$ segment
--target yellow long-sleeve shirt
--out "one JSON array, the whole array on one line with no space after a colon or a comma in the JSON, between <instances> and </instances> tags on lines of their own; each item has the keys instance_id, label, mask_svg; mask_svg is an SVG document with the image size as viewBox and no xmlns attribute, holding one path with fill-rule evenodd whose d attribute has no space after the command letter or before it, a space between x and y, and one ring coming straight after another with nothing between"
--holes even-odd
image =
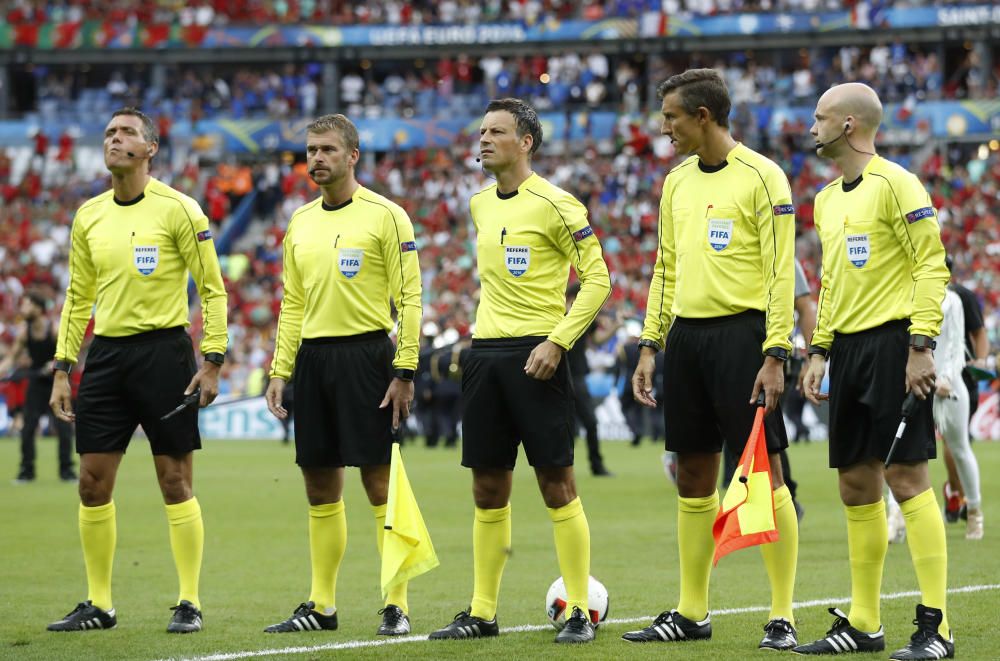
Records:
<instances>
[{"instance_id":1,"label":"yellow long-sleeve shirt","mask_svg":"<svg viewBox=\"0 0 1000 661\"><path fill-rule=\"evenodd\" d=\"M227 345L227 297L208 219L195 201L151 177L141 196L124 204L115 200L111 190L85 202L77 212L72 225L68 283L55 356L57 360L76 362L84 332L93 312L96 335L112 337L128 336L154 330L189 325L188 274L194 279L201 301L204 323L201 353L225 353Z\"/></svg>"},{"instance_id":2,"label":"yellow long-sleeve shirt","mask_svg":"<svg viewBox=\"0 0 1000 661\"><path fill-rule=\"evenodd\" d=\"M611 282L600 244L588 222L586 208L570 194L533 173L512 194L500 195L495 184L472 196L470 206L477 233L478 269L481 287L474 337L483 339L543 336L568 351L591 324L610 294ZM581 283L580 291L570 311L566 313L566 293L570 264L574 268Z\"/></svg>"},{"instance_id":3,"label":"yellow long-sleeve shirt","mask_svg":"<svg viewBox=\"0 0 1000 661\"><path fill-rule=\"evenodd\" d=\"M642 337L662 346L674 317L707 318L726 316L752 309L766 312L766 337L761 351L777 346L790 351L793 325L794 260L794 210L787 178L776 163L740 144L731 150L722 166L705 167L696 156L689 158L672 170L664 180L659 219L659 246L648 297L646 317Z\"/></svg>"},{"instance_id":4,"label":"yellow long-sleeve shirt","mask_svg":"<svg viewBox=\"0 0 1000 661\"><path fill-rule=\"evenodd\" d=\"M271 376L287 379L291 376L300 341L304 338L352 336L381 329L392 330L390 299L394 301L398 311L399 323L394 368L416 370L421 316L421 279L412 223L404 210L384 197L359 185L350 200L336 207L327 207L320 198L299 208L292 216L283 244L283 277L284 289Z\"/></svg>"},{"instance_id":5,"label":"yellow long-sleeve shirt","mask_svg":"<svg viewBox=\"0 0 1000 661\"><path fill-rule=\"evenodd\" d=\"M815 224L822 243L822 284L818 302L817 327L812 340L814 346L830 349L834 332L853 333L879 326L889 321L907 318L911 320L910 333L934 337L939 334L942 317L942 302L949 276L937 218L929 196L917 177L891 161L875 156L863 170L860 180L845 185L841 176L817 194L815 204Z\"/></svg>"}]
</instances>

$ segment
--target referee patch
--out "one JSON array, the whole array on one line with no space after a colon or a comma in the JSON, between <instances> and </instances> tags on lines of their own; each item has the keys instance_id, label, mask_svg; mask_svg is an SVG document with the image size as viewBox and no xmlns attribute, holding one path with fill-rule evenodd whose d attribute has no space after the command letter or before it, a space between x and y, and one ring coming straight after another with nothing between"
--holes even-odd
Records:
<instances>
[{"instance_id":1,"label":"referee patch","mask_svg":"<svg viewBox=\"0 0 1000 661\"><path fill-rule=\"evenodd\" d=\"M211 239L213 236L211 230L203 230L205 231L198 232L196 236L199 242Z\"/></svg>"},{"instance_id":2,"label":"referee patch","mask_svg":"<svg viewBox=\"0 0 1000 661\"><path fill-rule=\"evenodd\" d=\"M794 205L790 204L784 204L780 205L773 205L773 215L777 216L780 215L794 215Z\"/></svg>"},{"instance_id":3,"label":"referee patch","mask_svg":"<svg viewBox=\"0 0 1000 661\"><path fill-rule=\"evenodd\" d=\"M924 218L933 217L934 215L934 211L932 207L924 207L908 213L906 214L906 218L909 224L913 223Z\"/></svg>"},{"instance_id":4,"label":"referee patch","mask_svg":"<svg viewBox=\"0 0 1000 661\"><path fill-rule=\"evenodd\" d=\"M401 252L407 252L416 250L416 245L415 241L409 241L405 242L401 242L400 246Z\"/></svg>"},{"instance_id":5,"label":"referee patch","mask_svg":"<svg viewBox=\"0 0 1000 661\"><path fill-rule=\"evenodd\" d=\"M588 237L593 235L593 229L589 225L573 233L573 238L578 242Z\"/></svg>"}]
</instances>

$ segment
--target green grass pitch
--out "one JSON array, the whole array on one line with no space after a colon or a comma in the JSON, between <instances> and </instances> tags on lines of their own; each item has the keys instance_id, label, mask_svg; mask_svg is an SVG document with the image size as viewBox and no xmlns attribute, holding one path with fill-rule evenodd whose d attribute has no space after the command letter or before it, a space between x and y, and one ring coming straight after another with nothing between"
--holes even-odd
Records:
<instances>
[{"instance_id":1,"label":"green grass pitch","mask_svg":"<svg viewBox=\"0 0 1000 661\"><path fill-rule=\"evenodd\" d=\"M53 440L41 441L37 483L13 486L18 457L16 441L3 438L0 447L0 659L84 659L249 658L304 659L339 656L381 658L393 653L419 659L462 658L636 658L735 659L770 654L756 651L770 595L759 552L752 548L725 557L713 574L711 590L714 636L710 642L634 645L620 640L620 634L677 603L676 490L664 477L658 447L608 443L603 447L614 478L591 478L580 445L578 485L593 533L592 573L610 589L612 621L601 627L595 644L570 649L554 646L543 610L545 591L558 572L550 524L531 471L522 457L516 473L513 503L513 551L505 572L498 617L502 628L530 625L488 641L429 642L415 639L448 622L471 598L471 475L459 465L459 451L408 446L403 450L407 468L442 565L411 583L409 600L415 635L393 647L373 646L380 605L373 519L355 469L348 470L346 493L349 540L338 588L339 631L265 636L263 627L286 617L309 593L306 501L292 449L273 442L208 442L195 461L195 486L205 516L206 544L201 590L206 629L202 633L182 637L164 633L177 590L164 513L147 444L137 439L123 464L117 483L118 544L114 570L114 596L120 622L116 631L49 634L44 628L87 596L77 526L75 486L57 482ZM791 447L790 454L804 508L796 595L798 626L802 642L822 636L832 621L825 606L846 604L849 587L845 525L834 472L826 467L826 443ZM1000 472L1000 444L975 444L982 470L987 532L979 543L964 540L964 523L948 525L950 587L982 586L975 591L953 592L948 599L959 658L996 659L995 617L1000 607L1000 485L989 477ZM911 633L916 597L897 594L918 589L906 544L890 546L883 585L883 615L889 651L903 645ZM937 492L944 478L940 461L932 463L933 483Z\"/></svg>"}]
</instances>

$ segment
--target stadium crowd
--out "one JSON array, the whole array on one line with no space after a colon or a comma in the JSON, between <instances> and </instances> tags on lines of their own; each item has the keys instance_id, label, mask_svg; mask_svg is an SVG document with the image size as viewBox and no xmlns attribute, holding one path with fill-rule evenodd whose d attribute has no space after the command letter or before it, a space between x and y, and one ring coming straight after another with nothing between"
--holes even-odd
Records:
<instances>
[{"instance_id":1,"label":"stadium crowd","mask_svg":"<svg viewBox=\"0 0 1000 661\"><path fill-rule=\"evenodd\" d=\"M828 11L847 9L875 14L887 8L932 5L932 0L589 0L582 2L563 0L393 0L376 3L340 0L164 0L148 3L136 3L123 0L100 2L93 0L13 0L6 12L7 21L12 24L101 20L127 22L179 24L183 26L207 26L274 23L285 24L311 22L338 25L368 24L374 25L467 24L486 22L521 22L530 25L556 20L630 17L645 13L709 16L748 12ZM956 5L958 0L944 0Z\"/></svg>"},{"instance_id":2,"label":"stadium crowd","mask_svg":"<svg viewBox=\"0 0 1000 661\"><path fill-rule=\"evenodd\" d=\"M994 69L984 67L976 50L950 56L947 69L935 49L894 41L863 48L855 46L718 55L625 56L571 51L546 56L538 54L509 57L460 54L433 60L364 60L342 68L337 95L341 106L353 118L474 116L491 98L510 96L528 99L541 111L603 110L631 113L647 108L657 81L690 67L710 66L724 72L735 106L808 105L820 90L842 82L859 81L872 86L884 101L900 103L910 112L918 102L930 100L995 98L1000 87L1000 57L994 57ZM285 119L312 117L321 101L322 64L315 62L277 66L192 65L168 67L163 81L155 82L148 67L34 66L35 96L31 104L43 119L102 117L120 105L138 105L178 120L223 117L233 119L262 118Z\"/></svg>"},{"instance_id":3,"label":"stadium crowd","mask_svg":"<svg viewBox=\"0 0 1000 661\"><path fill-rule=\"evenodd\" d=\"M174 170L165 159L156 162L153 175L198 199L215 225L248 194L255 190L255 222L222 262L230 299L230 357L222 371L223 393L259 393L273 346L273 333L280 302L281 241L292 211L317 194L302 164L289 154L279 155L253 165L227 162L200 167L190 159ZM658 199L664 173L678 161L667 141L659 135L656 117L642 122L622 117L614 154L601 154L593 144L578 145L563 155L556 146L543 150L534 167L587 204L595 231L601 236L615 289L605 311L610 317L641 318L655 252ZM443 338L469 335L478 291L467 199L486 182L475 163L471 135L448 148L379 154L373 167L359 171L361 182L399 202L412 218L419 246L425 296L425 317ZM918 169L939 210L945 247L955 259L957 278L976 291L984 306L986 325L994 347L1000 343L1000 152L972 153L954 148L935 150L919 161L907 153L890 151L886 154ZM30 288L55 301L64 289L70 224L74 208L108 186L105 178L90 179L68 171L59 185L43 187L38 173L32 169L21 181L0 188L4 213L0 214L0 339L10 343L21 293ZM836 176L829 164L811 155L807 127L788 123L780 134L762 143L763 133L735 118L734 130L747 144L764 149L789 174L797 211L798 233L797 252L816 291L820 261L819 244L811 222L815 191ZM10 181L11 159L0 149L0 181ZM198 306L194 306L194 334L199 332Z\"/></svg>"}]
</instances>

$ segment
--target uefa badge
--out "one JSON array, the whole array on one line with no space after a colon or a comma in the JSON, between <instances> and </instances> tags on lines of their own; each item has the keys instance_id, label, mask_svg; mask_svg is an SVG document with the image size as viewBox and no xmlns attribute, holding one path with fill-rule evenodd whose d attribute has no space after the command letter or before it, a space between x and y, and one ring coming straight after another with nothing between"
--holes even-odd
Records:
<instances>
[{"instance_id":1,"label":"uefa badge","mask_svg":"<svg viewBox=\"0 0 1000 661\"><path fill-rule=\"evenodd\" d=\"M715 251L720 252L727 248L732 239L734 222L732 219L709 219L708 226L708 242Z\"/></svg>"},{"instance_id":2,"label":"uefa badge","mask_svg":"<svg viewBox=\"0 0 1000 661\"><path fill-rule=\"evenodd\" d=\"M356 276L362 267L364 251L362 249L346 248L339 250L338 266L340 271L346 278L351 279Z\"/></svg>"},{"instance_id":3,"label":"uefa badge","mask_svg":"<svg viewBox=\"0 0 1000 661\"><path fill-rule=\"evenodd\" d=\"M505 261L507 269L514 277L519 277L528 271L530 264L530 248L521 246L505 246Z\"/></svg>"},{"instance_id":4,"label":"uefa badge","mask_svg":"<svg viewBox=\"0 0 1000 661\"><path fill-rule=\"evenodd\" d=\"M869 260L870 256L870 243L868 234L849 234L845 236L847 257L850 262L857 268L861 268L865 266Z\"/></svg>"},{"instance_id":5,"label":"uefa badge","mask_svg":"<svg viewBox=\"0 0 1000 661\"><path fill-rule=\"evenodd\" d=\"M154 272L158 264L158 246L133 246L134 265L141 275L147 276Z\"/></svg>"}]
</instances>

